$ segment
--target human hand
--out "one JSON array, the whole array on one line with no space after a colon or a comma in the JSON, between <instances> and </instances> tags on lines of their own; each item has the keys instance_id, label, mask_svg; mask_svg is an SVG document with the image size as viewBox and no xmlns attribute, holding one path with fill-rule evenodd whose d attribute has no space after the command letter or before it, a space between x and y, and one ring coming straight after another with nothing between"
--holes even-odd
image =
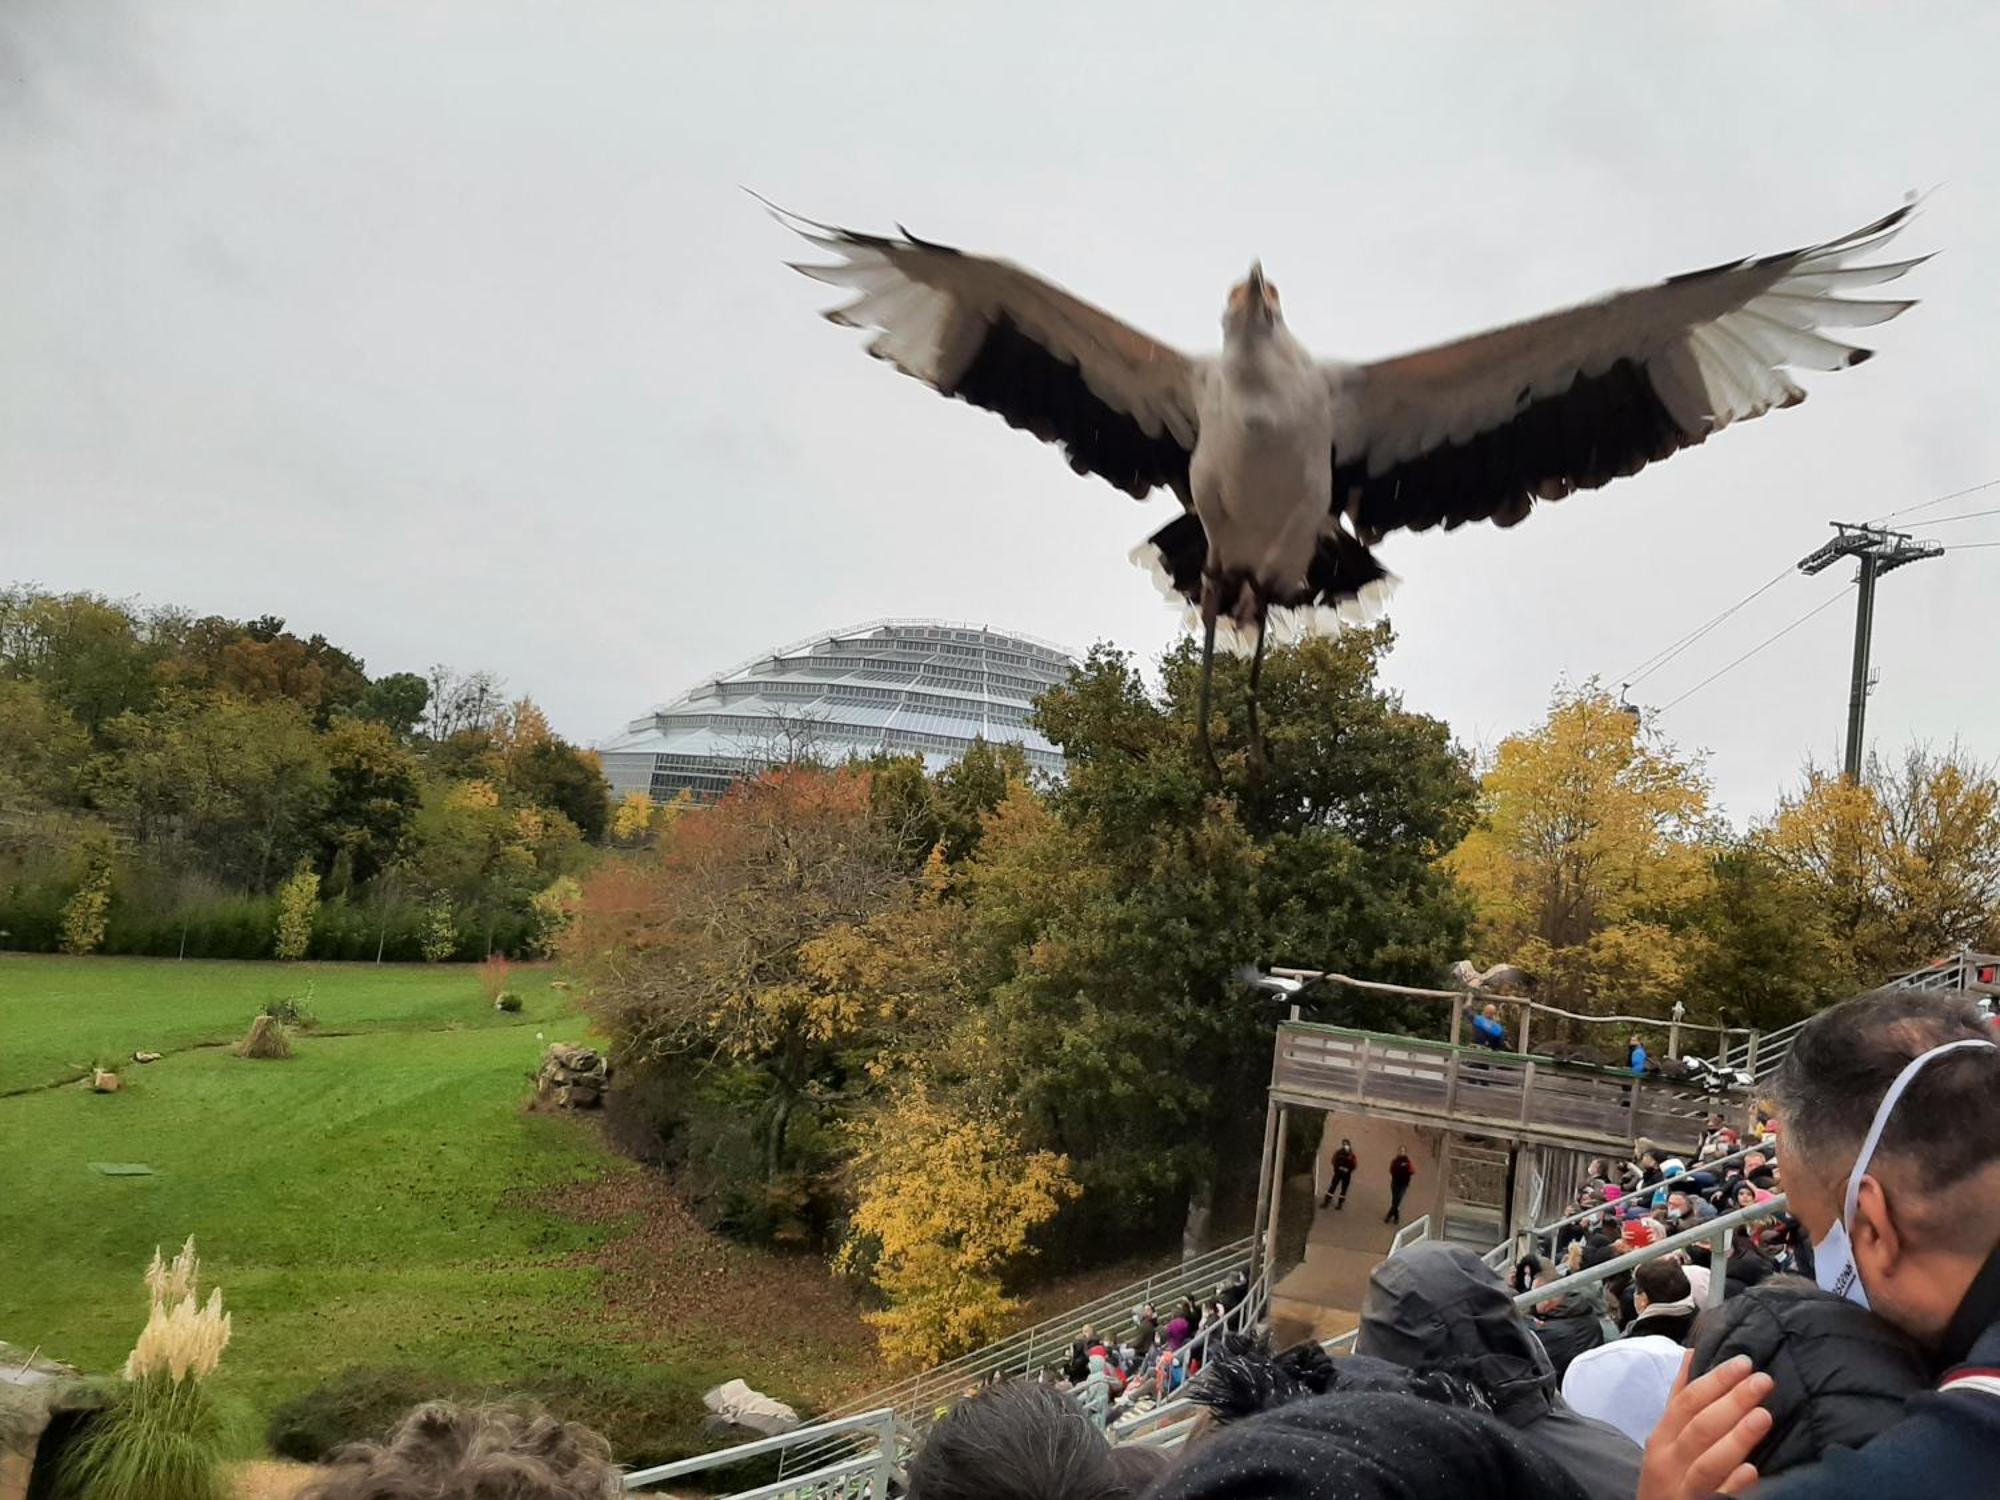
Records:
<instances>
[{"instance_id":1,"label":"human hand","mask_svg":"<svg viewBox=\"0 0 2000 1500\"><path fill-rule=\"evenodd\" d=\"M1757 1469L1745 1460L1771 1429L1772 1415L1760 1404L1775 1385L1770 1376L1755 1371L1748 1357L1734 1357L1691 1383L1688 1378L1693 1356L1688 1354L1663 1417L1646 1445L1637 1500L1703 1500L1716 1494L1740 1496L1758 1481Z\"/></svg>"}]
</instances>

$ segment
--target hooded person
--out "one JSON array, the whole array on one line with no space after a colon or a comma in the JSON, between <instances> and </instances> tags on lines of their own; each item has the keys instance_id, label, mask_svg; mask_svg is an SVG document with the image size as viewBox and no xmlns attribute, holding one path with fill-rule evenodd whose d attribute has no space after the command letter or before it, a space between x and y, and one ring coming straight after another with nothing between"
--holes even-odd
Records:
<instances>
[{"instance_id":1,"label":"hooded person","mask_svg":"<svg viewBox=\"0 0 2000 1500\"><path fill-rule=\"evenodd\" d=\"M1415 1370L1446 1373L1468 1381L1486 1393L1495 1415L1541 1454L1558 1462L1594 1500L1631 1500L1638 1490L1641 1449L1615 1427L1579 1415L1561 1398L1552 1360L1528 1324L1516 1311L1504 1282L1468 1248L1441 1242L1423 1242L1378 1265L1370 1275L1354 1351Z\"/></svg>"},{"instance_id":2,"label":"hooded person","mask_svg":"<svg viewBox=\"0 0 2000 1500\"><path fill-rule=\"evenodd\" d=\"M1580 1485L1563 1466L1509 1425L1483 1412L1398 1393L1335 1390L1332 1394L1292 1402L1223 1428L1196 1446L1147 1492L1147 1500L1424 1500L1445 1495L1454 1500L1583 1500L1600 1491Z\"/></svg>"}]
</instances>

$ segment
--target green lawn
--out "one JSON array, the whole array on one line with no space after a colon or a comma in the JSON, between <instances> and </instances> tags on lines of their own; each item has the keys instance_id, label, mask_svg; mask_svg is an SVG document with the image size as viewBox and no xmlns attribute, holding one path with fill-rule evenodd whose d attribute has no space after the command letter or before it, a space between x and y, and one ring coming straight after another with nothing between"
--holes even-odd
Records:
<instances>
[{"instance_id":1,"label":"green lawn","mask_svg":"<svg viewBox=\"0 0 2000 1500\"><path fill-rule=\"evenodd\" d=\"M700 1390L732 1375L759 1376L756 1356L683 1316L659 1332L607 1321L605 1271L592 1256L623 1232L617 1217L586 1225L561 1216L547 1199L565 1184L617 1184L623 1192L655 1192L580 1119L522 1110L545 1041L583 1039L584 1026L543 970L517 970L523 1013L496 1015L468 969L0 957L0 1089L25 1090L0 1099L0 1338L99 1371L119 1365L143 1318L140 1272L154 1249L196 1235L209 1281L221 1285L236 1328L217 1383L245 1454L257 1449L270 1407L351 1367L418 1367L475 1383L539 1391L589 1386L631 1406L653 1452L678 1451L692 1441ZM262 1000L300 991L309 977L322 1034L299 1037L294 1059L256 1063L202 1043L237 1038ZM101 1096L78 1084L37 1088L141 1047L170 1053L160 1063L121 1066L125 1091ZM156 1176L104 1177L90 1162L145 1162ZM795 1370L823 1352L809 1340L792 1351ZM853 1340L840 1337L826 1357L853 1357ZM712 1259L750 1252L694 1246Z\"/></svg>"}]
</instances>

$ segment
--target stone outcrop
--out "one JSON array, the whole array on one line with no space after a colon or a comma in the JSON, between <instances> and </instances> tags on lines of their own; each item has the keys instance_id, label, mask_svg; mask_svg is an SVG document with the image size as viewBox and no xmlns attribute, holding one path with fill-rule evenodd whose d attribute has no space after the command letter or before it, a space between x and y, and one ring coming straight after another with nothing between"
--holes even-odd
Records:
<instances>
[{"instance_id":1,"label":"stone outcrop","mask_svg":"<svg viewBox=\"0 0 2000 1500\"><path fill-rule=\"evenodd\" d=\"M538 1101L552 1104L559 1108L588 1109L600 1107L609 1083L610 1070L608 1060L594 1049L556 1043L547 1048L537 1074L536 1094Z\"/></svg>"}]
</instances>

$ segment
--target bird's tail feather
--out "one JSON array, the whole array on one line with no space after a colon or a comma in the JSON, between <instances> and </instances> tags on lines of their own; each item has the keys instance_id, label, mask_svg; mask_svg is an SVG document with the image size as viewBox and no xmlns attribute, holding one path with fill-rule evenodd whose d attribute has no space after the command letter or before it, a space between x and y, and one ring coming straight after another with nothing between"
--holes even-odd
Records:
<instances>
[{"instance_id":1,"label":"bird's tail feather","mask_svg":"<svg viewBox=\"0 0 2000 1500\"><path fill-rule=\"evenodd\" d=\"M1321 536L1304 584L1286 593L1263 592L1271 610L1266 633L1270 643L1290 644L1315 635L1330 635L1349 625L1367 624L1380 617L1397 582L1362 542L1331 526ZM1149 571L1164 597L1182 606L1185 624L1198 633L1202 627L1200 607L1208 549L1206 534L1197 515L1185 512L1132 550L1131 561ZM1217 645L1234 654L1248 655L1254 650L1259 587L1251 577L1240 574L1221 578L1217 628Z\"/></svg>"}]
</instances>

